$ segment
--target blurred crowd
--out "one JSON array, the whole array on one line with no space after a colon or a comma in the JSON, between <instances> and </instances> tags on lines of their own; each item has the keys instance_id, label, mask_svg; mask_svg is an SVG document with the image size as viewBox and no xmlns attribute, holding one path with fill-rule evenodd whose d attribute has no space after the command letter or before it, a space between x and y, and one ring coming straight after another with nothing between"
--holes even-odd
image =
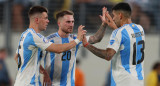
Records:
<instances>
[{"instance_id":1,"label":"blurred crowd","mask_svg":"<svg viewBox=\"0 0 160 86\"><path fill-rule=\"evenodd\" d=\"M9 8L11 11L11 20L10 24L12 32L13 31L24 31L24 30L29 27L27 26L29 22L28 19L27 13L30 7L34 5L41 5L47 7L49 11L49 21L50 19L49 27L47 28L52 28L56 26L55 15L58 11L66 9L74 10L73 11L75 14L75 26L77 26L81 24L85 25L87 29L92 31L93 33L99 24L101 24L99 16L101 14L101 10L103 6L106 6L109 11L111 11L112 6L119 2L129 2L132 7L133 12L132 14L132 18L133 22L140 24L144 27L146 33L151 32L156 32L160 25L158 20L160 19L159 15L160 13L160 4L159 6L160 1L158 0L151 1L147 0L103 0L0 0L0 7L1 6L0 11L1 9L0 16L0 23L3 24L5 4L5 2L9 2L11 3Z\"/></svg>"},{"instance_id":2,"label":"blurred crowd","mask_svg":"<svg viewBox=\"0 0 160 86\"><path fill-rule=\"evenodd\" d=\"M0 51L0 86L11 86L12 82L10 76L8 72L7 66L5 62L5 60L7 57L7 50L5 48L1 48Z\"/></svg>"}]
</instances>

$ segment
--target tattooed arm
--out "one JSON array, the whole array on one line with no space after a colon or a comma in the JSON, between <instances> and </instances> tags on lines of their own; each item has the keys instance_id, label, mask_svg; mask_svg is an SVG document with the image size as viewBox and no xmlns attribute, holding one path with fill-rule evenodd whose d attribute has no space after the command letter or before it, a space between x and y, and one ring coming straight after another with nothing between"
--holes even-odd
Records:
<instances>
[{"instance_id":1,"label":"tattooed arm","mask_svg":"<svg viewBox=\"0 0 160 86\"><path fill-rule=\"evenodd\" d=\"M107 8L103 7L102 10L102 17L100 14L100 16L102 23L98 31L92 36L91 35L88 41L89 43L93 44L101 41L105 33L106 28L107 24L106 19L106 14Z\"/></svg>"},{"instance_id":2,"label":"tattooed arm","mask_svg":"<svg viewBox=\"0 0 160 86\"><path fill-rule=\"evenodd\" d=\"M102 23L99 29L95 34L96 35L90 36L90 37L88 42L91 44L93 44L101 41L105 33L106 27L107 25L113 29L116 29L117 27L113 20L109 14L109 12L108 12L106 7L103 7L102 12L102 17L100 14L100 16Z\"/></svg>"},{"instance_id":3,"label":"tattooed arm","mask_svg":"<svg viewBox=\"0 0 160 86\"><path fill-rule=\"evenodd\" d=\"M112 59L112 58L116 52L115 50L111 48L107 48L106 50L100 49L97 48L92 45L90 45L87 41L86 37L84 34L83 43L84 47L85 47L94 54L99 57L103 59L108 60L108 61Z\"/></svg>"},{"instance_id":4,"label":"tattooed arm","mask_svg":"<svg viewBox=\"0 0 160 86\"><path fill-rule=\"evenodd\" d=\"M89 44L86 48L94 54L99 57L108 61L112 59L112 58L116 52L114 49L108 48L106 50L100 49L97 48L92 45Z\"/></svg>"},{"instance_id":5,"label":"tattooed arm","mask_svg":"<svg viewBox=\"0 0 160 86\"><path fill-rule=\"evenodd\" d=\"M106 26L108 26L104 23L102 23L99 29L94 35L89 37L89 41L88 42L92 44L96 43L101 41L104 35L106 30Z\"/></svg>"}]
</instances>

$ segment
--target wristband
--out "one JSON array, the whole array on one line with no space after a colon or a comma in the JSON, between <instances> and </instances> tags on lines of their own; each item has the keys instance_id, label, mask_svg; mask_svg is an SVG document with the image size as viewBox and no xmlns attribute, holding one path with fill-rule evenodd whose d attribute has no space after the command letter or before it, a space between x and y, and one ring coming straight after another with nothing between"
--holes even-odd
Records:
<instances>
[{"instance_id":1,"label":"wristband","mask_svg":"<svg viewBox=\"0 0 160 86\"><path fill-rule=\"evenodd\" d=\"M81 42L77 39L73 40L77 43L75 44L79 44Z\"/></svg>"},{"instance_id":2,"label":"wristband","mask_svg":"<svg viewBox=\"0 0 160 86\"><path fill-rule=\"evenodd\" d=\"M85 47L89 45L89 43L87 43L83 46Z\"/></svg>"}]
</instances>

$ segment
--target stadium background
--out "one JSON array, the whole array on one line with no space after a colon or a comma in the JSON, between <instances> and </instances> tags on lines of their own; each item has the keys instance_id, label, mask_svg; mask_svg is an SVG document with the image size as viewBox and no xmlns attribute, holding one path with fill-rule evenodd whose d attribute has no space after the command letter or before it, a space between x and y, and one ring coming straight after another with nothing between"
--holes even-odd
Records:
<instances>
[{"instance_id":1,"label":"stadium background","mask_svg":"<svg viewBox=\"0 0 160 86\"><path fill-rule=\"evenodd\" d=\"M75 24L74 31L75 35L77 32L77 28L79 24L85 25L85 29L86 29L88 33L87 34L89 35L94 34L97 30L101 23L101 21L99 17L100 14L101 16L102 7L105 6L107 7L109 11L110 11L113 5L119 2L123 1L128 2L131 4L133 12L132 19L134 23L141 24L144 28L146 35L145 57L145 61L144 66L145 76L150 72L152 67L155 62L160 61L160 45L159 47L160 41L160 1L158 0L152 0L154 1L146 0L0 0L0 48L1 48L5 47L8 51L8 56L5 61L6 61L7 67L12 80L12 83L14 83L17 71L17 66L15 62L13 57L14 57L20 36L23 31L27 28L29 23L27 13L29 8L34 5L41 5L47 7L49 11L49 18L50 22L46 31L42 32L43 35L46 36L57 31L58 30L55 18L55 14L60 10L69 9L71 10L76 14L74 15L75 19ZM106 80L106 77L109 70L110 64L110 62L108 62L102 59L98 58L86 49L82 47L80 48L78 53L77 56L81 61L81 63L80 67L85 74L86 86L103 86ZM104 49L106 48L109 41L109 38L112 31L111 29L107 27L107 30L105 35L101 42L94 45L100 48Z\"/></svg>"}]
</instances>

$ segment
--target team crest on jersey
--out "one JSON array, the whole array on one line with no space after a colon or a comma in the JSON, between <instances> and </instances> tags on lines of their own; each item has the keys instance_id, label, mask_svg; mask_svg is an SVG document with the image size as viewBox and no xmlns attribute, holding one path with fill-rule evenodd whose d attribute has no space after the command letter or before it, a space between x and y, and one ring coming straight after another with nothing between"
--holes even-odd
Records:
<instances>
[{"instance_id":1,"label":"team crest on jersey","mask_svg":"<svg viewBox=\"0 0 160 86\"><path fill-rule=\"evenodd\" d=\"M45 38L43 38L43 42L48 43L49 41Z\"/></svg>"},{"instance_id":2,"label":"team crest on jersey","mask_svg":"<svg viewBox=\"0 0 160 86\"><path fill-rule=\"evenodd\" d=\"M115 41L116 40L110 40L110 45L112 45Z\"/></svg>"}]
</instances>

